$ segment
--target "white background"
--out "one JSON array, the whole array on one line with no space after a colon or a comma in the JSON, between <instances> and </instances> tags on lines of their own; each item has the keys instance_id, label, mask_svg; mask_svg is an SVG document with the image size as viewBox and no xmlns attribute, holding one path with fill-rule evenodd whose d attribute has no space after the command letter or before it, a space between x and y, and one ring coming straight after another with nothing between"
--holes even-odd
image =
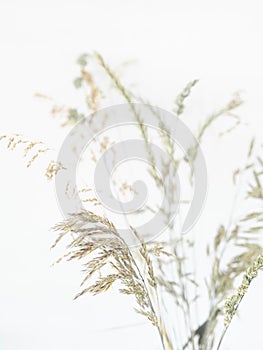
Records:
<instances>
[{"instance_id":1,"label":"white background","mask_svg":"<svg viewBox=\"0 0 263 350\"><path fill-rule=\"evenodd\" d=\"M199 78L200 82L191 97L186 112L186 117L194 126L210 112L224 105L236 90L242 91L246 104L239 110L244 123L237 132L220 142L215 131L207 142L210 146L207 152L210 190L204 214L196 231L197 239L204 240L222 221L227 220L231 205L231 171L244 159L245 149L252 134L262 137L262 95L263 61L262 38L263 27L261 1L255 1L141 1L102 0L26 1L2 0L0 7L0 41L1 53L0 76L1 100L1 133L21 132L29 138L43 141L57 149L67 132L59 127L59 122L50 118L48 104L33 97L35 92L40 92L53 96L60 102L78 105L80 96L72 87L72 80L77 74L75 60L80 53L96 50L103 54L107 61L115 65L130 59L136 60L129 77L131 82L136 82L143 94L161 107L170 109L175 96L190 79ZM72 302L82 276L74 265L64 264L51 269L50 265L58 254L49 251L55 235L48 229L62 218L56 204L53 185L46 183L43 174L45 163L41 163L28 170L20 154L8 152L1 146L1 183L0 310L0 350L116 349L160 349L158 334L147 324L138 324L144 320L133 313L130 298L121 297L114 291L95 298L88 296ZM262 277L258 277L242 307L241 319L234 322L225 344L225 349L258 349L262 340ZM106 328L134 325L135 326L111 331Z\"/></svg>"}]
</instances>

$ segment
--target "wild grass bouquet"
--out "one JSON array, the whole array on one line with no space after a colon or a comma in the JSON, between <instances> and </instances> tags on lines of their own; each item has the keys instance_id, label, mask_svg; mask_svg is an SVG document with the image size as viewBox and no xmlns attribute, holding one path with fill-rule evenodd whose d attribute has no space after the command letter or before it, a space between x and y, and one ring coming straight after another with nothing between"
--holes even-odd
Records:
<instances>
[{"instance_id":1,"label":"wild grass bouquet","mask_svg":"<svg viewBox=\"0 0 263 350\"><path fill-rule=\"evenodd\" d=\"M230 133L240 126L241 121L237 113L243 102L237 93L227 103L206 118L195 133L196 144L183 152L168 135L169 126L164 123L161 115L146 99L137 95L123 84L120 69L114 69L108 65L99 53L81 55L78 60L79 74L74 81L75 88L83 91L86 111L79 111L76 107L60 106L52 101L51 114L62 119L62 127L72 127L81 123L84 117L87 126L95 134L103 130L104 124L98 124L97 116L101 109L120 101L126 104L134 118L137 127L128 132L136 134L145 145L148 163L147 168L150 186L161 190L165 179L173 168L169 189L166 193L168 204L165 208L158 207L158 199L151 205L145 205L132 214L131 221L126 211L118 213L130 232L136 244L129 244L119 230L120 225L116 217L116 213L112 214L92 187L93 178L89 184L86 177L78 187L68 183L65 189L65 196L72 198L77 195L85 205L82 209L71 212L59 223L53 227L57 236L53 247L65 243L66 253L56 261L81 261L84 275L79 292L75 298L81 297L88 293L97 294L107 292L113 285L136 302L135 311L149 320L159 333L164 350L200 349L204 350L221 349L226 332L252 282L263 266L263 251L259 240L263 227L263 214L262 205L263 195L262 180L263 170L262 149L257 140L253 139L249 144L245 162L237 169L233 169L233 187L237 187L240 177L244 178L243 201L249 201L249 209L236 220L231 219L228 225L221 224L208 241L202 241L210 274L199 270L197 261L199 252L196 242L196 236L192 230L182 234L182 221L189 205L195 184L194 171L192 165L198 156L198 149L209 130L219 121L228 119L231 125L224 133ZM8 149L23 147L25 156L31 154L26 165L30 166L41 153L48 152L49 148L42 143L27 141L19 133L11 136L1 135L1 142L5 142ZM95 137L85 167L96 167L102 154L114 144L113 134ZM140 231L136 221L153 216L160 211L167 228L158 235L152 234L151 239ZM172 115L179 120L183 120L186 101L194 89L198 88L198 80L190 81L173 102ZM124 178L120 176L113 183L114 190L120 202L125 203L135 196L136 189ZM158 121L159 130L149 131L143 115L137 112L136 103L146 105ZM49 180L63 173L67 167L60 159L49 162L45 175ZM180 173L188 190L186 198L178 199L177 190L176 173ZM156 158L151 146L153 142L159 146L165 155L158 168ZM172 221L168 220L174 207L179 201L182 209ZM39 98L47 97L38 93ZM106 123L106 115L102 122ZM200 309L208 311L200 313Z\"/></svg>"}]
</instances>

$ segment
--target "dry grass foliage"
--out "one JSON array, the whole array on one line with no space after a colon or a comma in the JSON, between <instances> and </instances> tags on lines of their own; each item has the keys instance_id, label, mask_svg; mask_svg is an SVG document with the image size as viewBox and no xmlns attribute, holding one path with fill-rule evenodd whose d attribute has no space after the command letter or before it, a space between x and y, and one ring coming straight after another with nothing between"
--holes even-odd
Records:
<instances>
[{"instance_id":1,"label":"dry grass foliage","mask_svg":"<svg viewBox=\"0 0 263 350\"><path fill-rule=\"evenodd\" d=\"M140 238L140 233L131 228L139 243L139 248L131 250L121 238L113 224L108 220L90 212L73 214L71 218L56 226L55 230L60 232L57 242L66 234L71 233L73 240L68 247L69 251L65 257L69 261L75 259L82 259L86 276L81 286L92 281L89 286L81 290L77 297L89 292L96 294L107 291L113 284L118 285L121 293L134 296L138 305L136 311L145 316L158 328L164 349L194 349L210 350L221 345L225 333L250 283L260 268L262 248L258 239L263 227L263 214L259 204L263 194L261 177L263 173L263 161L255 152L255 142L253 139L250 145L245 166L235 170L233 175L234 187L239 176L245 176L248 180L248 187L245 200L252 200L251 208L256 208L235 222L232 217L228 226L221 225L215 234L213 241L207 244L207 258L211 266L211 273L205 284L208 296L207 304L208 310L206 316L200 319L194 310L198 309L199 294L203 292L201 284L197 277L197 266L193 264L192 257L195 250L195 241L192 235L182 236L176 230L175 224L171 226L162 241L146 243ZM147 102L124 86L118 74L108 65L100 54L96 53L92 55L83 55L79 58L80 76L73 82L77 88L85 88L87 105L90 111L95 111L102 105L101 96L106 95L105 86L94 78L91 68L95 65L102 70L119 96L133 108L132 102ZM201 144L206 133L220 118L229 118L234 122L230 128L221 132L220 136L233 131L241 122L235 111L243 102L237 93L231 100L204 120L196 134L197 141ZM168 126L164 125L160 116L156 114L163 132L159 134L164 148L177 169L184 163L192 162L196 154L196 149L189 149L185 158L177 158L175 146L167 135ZM174 113L181 118L185 109L185 101L198 81L193 79L175 99ZM134 117L146 146L150 141L143 118L133 109ZM161 182L155 170L155 160L148 147L149 162L152 166L150 172L157 186L161 186ZM242 285L234 296L227 300L237 287L237 282L249 265L252 266L245 275ZM109 266L111 271L104 276L105 266ZM181 322L185 326L183 331L177 330ZM229 258L229 251L237 253ZM224 329L224 304L226 325ZM67 122L73 121L70 116ZM167 170L164 165L163 174ZM83 115L79 111L76 115Z\"/></svg>"},{"instance_id":2,"label":"dry grass foliage","mask_svg":"<svg viewBox=\"0 0 263 350\"><path fill-rule=\"evenodd\" d=\"M90 260L83 263L85 277L81 284L83 286L96 274L100 277L92 284L88 287L83 289L75 298L77 298L89 292L95 295L106 291L116 282L120 282L120 292L129 295L134 295L138 304L137 312L145 316L155 325L157 325L157 318L148 293L146 284L135 261L131 252L124 241L119 235L114 225L107 219L99 216L91 212L83 211L83 212L72 214L71 218L55 226L54 230L60 234L53 247L66 235L70 234L72 238L71 242L68 246L69 252L61 259L65 258L69 261L74 260L83 260L89 257L92 252L97 254ZM113 271L103 276L103 270L106 265ZM152 271L151 275L153 279Z\"/></svg>"},{"instance_id":3,"label":"dry grass foliage","mask_svg":"<svg viewBox=\"0 0 263 350\"><path fill-rule=\"evenodd\" d=\"M250 210L236 220L232 214L228 225L220 225L211 242L205 242L210 275L199 277L198 265L193 259L196 247L194 236L190 234L182 236L175 223L171 225L161 239L155 242L145 243L135 229L130 227L138 241L138 249L131 250L122 239L113 223L106 218L89 211L74 213L67 219L55 226L54 230L58 235L53 248L65 237L69 241L66 254L56 261L82 261L84 276L80 291L75 298L91 293L94 295L108 291L114 284L122 294L133 296L137 304L136 311L147 318L158 329L164 349L168 350L199 349L204 350L219 349L225 334L247 290L263 264L262 249L259 238L263 228L263 213L262 208L263 190L262 186L263 160L255 146L256 142L252 140L248 151L246 164L233 172L233 187L237 183L240 177L247 178L247 190L242 200L250 204ZM75 88L83 90L88 112L95 112L103 106L103 96L107 95L108 83L122 101L130 104L146 147L149 143L149 136L142 117L135 111L132 102L147 102L125 87L116 71L98 53L82 55L78 60L80 74L74 81ZM221 118L230 118L234 123L229 129L222 131L221 135L232 132L240 123L240 119L236 114L236 110L243 102L237 93L230 101L206 118L196 132L197 139L201 144L206 133ZM49 150L40 142L31 142L23 139L19 134L9 137L2 135L0 141L6 141L7 148L12 150L21 145L28 160L27 167L31 165L40 154ZM175 147L165 131L170 130L156 114L161 128L160 139L167 154L177 169L193 160L196 155L196 148L188 150L188 154L183 158L177 156ZM74 108L55 105L52 108L52 115L63 115L63 126L75 124L86 114ZM197 83L197 79L190 82L176 98L173 108L176 116L181 118L185 109L185 102ZM46 177L51 180L58 171L63 170L63 165L53 161L47 166ZM148 146L149 161L151 165L150 172L157 186L161 186L161 181L155 169L155 160ZM207 310L202 311L200 319L199 296L207 293ZM124 192L130 188L125 181L120 188ZM173 186L171 188L171 205L175 199ZM96 202L96 198L88 197L87 201ZM167 164L163 164L163 175L167 170ZM95 125L95 121L91 117L90 121L91 127ZM48 97L38 94L39 97L54 101ZM164 219L170 213L163 212ZM237 285L243 275L243 282ZM83 190L83 195L90 190ZM206 281L202 286L202 279Z\"/></svg>"},{"instance_id":4,"label":"dry grass foliage","mask_svg":"<svg viewBox=\"0 0 263 350\"><path fill-rule=\"evenodd\" d=\"M12 151L13 151L18 148L22 148L23 154L27 161L27 167L30 167L36 160L41 154L46 153L51 150L42 142L40 141L30 141L23 137L23 135L19 134L14 134L9 136L7 135L1 135L0 137L0 141L5 142L5 144L6 148Z\"/></svg>"},{"instance_id":5,"label":"dry grass foliage","mask_svg":"<svg viewBox=\"0 0 263 350\"><path fill-rule=\"evenodd\" d=\"M23 156L26 160L26 164L27 168L31 167L40 156L47 153L51 151L52 149L48 147L41 141L33 141L29 140L20 134L14 134L10 135L0 135L0 142L5 142L5 147L9 150L13 151L19 148L22 150ZM45 177L49 180L53 179L56 174L61 170L65 169L61 163L54 160L51 160L48 164L47 169L46 167Z\"/></svg>"}]
</instances>

